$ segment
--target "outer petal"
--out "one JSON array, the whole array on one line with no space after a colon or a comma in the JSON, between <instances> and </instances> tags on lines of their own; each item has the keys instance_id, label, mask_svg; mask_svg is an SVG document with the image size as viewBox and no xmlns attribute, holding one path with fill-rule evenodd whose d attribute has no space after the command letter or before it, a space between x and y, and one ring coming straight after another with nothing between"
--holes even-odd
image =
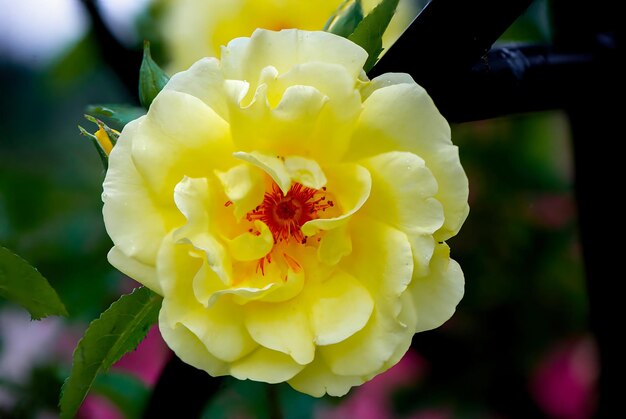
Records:
<instances>
[{"instance_id":1,"label":"outer petal","mask_svg":"<svg viewBox=\"0 0 626 419\"><path fill-rule=\"evenodd\" d=\"M423 159L409 152L389 152L364 160L363 164L369 169L372 176L372 192L364 210L378 219L389 223L407 234L432 234L440 228L444 221L444 213L441 205L434 197L437 193L437 182Z\"/></svg>"},{"instance_id":2,"label":"outer petal","mask_svg":"<svg viewBox=\"0 0 626 419\"><path fill-rule=\"evenodd\" d=\"M380 307L377 306L368 324L360 331L350 338L346 340L333 345L319 347L320 354L327 360L328 364L333 372L340 375L366 376L378 374L383 367L396 352L398 348L407 346L410 342L413 333L407 330L407 326L392 317ZM398 312L402 306L398 300Z\"/></svg>"},{"instance_id":3,"label":"outer petal","mask_svg":"<svg viewBox=\"0 0 626 419\"><path fill-rule=\"evenodd\" d=\"M419 332L432 329L440 326L452 316L464 293L464 277L460 266L453 260L449 259L449 247L445 244L441 244L436 247L431 263L430 274L424 277L414 278L408 289L414 300L414 304L418 314L417 326L415 331Z\"/></svg>"},{"instance_id":4,"label":"outer petal","mask_svg":"<svg viewBox=\"0 0 626 419\"><path fill-rule=\"evenodd\" d=\"M436 199L444 205L445 223L435 236L440 242L456 234L467 216L469 209L467 201L469 191L467 178L459 160L457 147L452 145L449 125L437 109L429 96L423 88L414 83L404 82L400 84L392 84L373 91L363 103L363 111L354 132L352 145L348 155L352 158L361 158L375 155L390 151L409 151L423 158L436 179L439 187ZM386 78L385 83L393 83L404 79L399 77Z\"/></svg>"},{"instance_id":5,"label":"outer petal","mask_svg":"<svg viewBox=\"0 0 626 419\"><path fill-rule=\"evenodd\" d=\"M232 364L230 373L235 377L242 380L248 379L270 383L278 383L286 381L290 379L305 367L297 363L289 356L283 353L261 347L246 357Z\"/></svg>"},{"instance_id":6,"label":"outer petal","mask_svg":"<svg viewBox=\"0 0 626 419\"><path fill-rule=\"evenodd\" d=\"M326 364L323 358L317 357L315 361L307 366L304 370L288 381L291 386L298 391L308 394L315 397L321 397L327 394L334 396L341 397L348 393L350 388L361 384L365 382L365 378L356 376L344 376L333 373Z\"/></svg>"},{"instance_id":7,"label":"outer petal","mask_svg":"<svg viewBox=\"0 0 626 419\"><path fill-rule=\"evenodd\" d=\"M136 136L138 127L145 118L141 118L126 125L116 145L109 156L109 167L104 181L102 199L104 203L103 212L105 226L108 234L117 248L127 257L136 260L143 265L154 266L157 252L162 239L172 226L180 222L180 217L174 207L158 207L145 182L138 172L131 160L130 151ZM120 270L125 271L124 267L120 265Z\"/></svg>"},{"instance_id":8,"label":"outer petal","mask_svg":"<svg viewBox=\"0 0 626 419\"><path fill-rule=\"evenodd\" d=\"M221 72L219 60L215 58L201 58L190 67L187 71L175 74L171 78L163 90L171 90L195 96L212 109L223 120L228 121L228 110L225 98L224 81Z\"/></svg>"},{"instance_id":9,"label":"outer petal","mask_svg":"<svg viewBox=\"0 0 626 419\"><path fill-rule=\"evenodd\" d=\"M229 365L210 354L200 340L190 331L185 326L178 324L172 327L166 311L161 310L159 317L159 326L160 332L167 345L175 352L178 357L186 363L203 370L214 376L225 375L229 373Z\"/></svg>"},{"instance_id":10,"label":"outer petal","mask_svg":"<svg viewBox=\"0 0 626 419\"><path fill-rule=\"evenodd\" d=\"M162 291L157 279L156 270L154 266L144 264L132 258L127 257L117 246L112 247L107 256L109 263L131 278L141 283L158 294L162 295Z\"/></svg>"},{"instance_id":11,"label":"outer petal","mask_svg":"<svg viewBox=\"0 0 626 419\"><path fill-rule=\"evenodd\" d=\"M147 115L142 121L133 141L132 155L139 172L143 175L151 189L155 191L163 202L168 203L171 199L171 192L174 187L185 175L191 177L205 177L213 174L212 169L224 169L232 165L232 143L228 124L201 100L193 96L172 90L163 90L154 100Z\"/></svg>"}]
</instances>

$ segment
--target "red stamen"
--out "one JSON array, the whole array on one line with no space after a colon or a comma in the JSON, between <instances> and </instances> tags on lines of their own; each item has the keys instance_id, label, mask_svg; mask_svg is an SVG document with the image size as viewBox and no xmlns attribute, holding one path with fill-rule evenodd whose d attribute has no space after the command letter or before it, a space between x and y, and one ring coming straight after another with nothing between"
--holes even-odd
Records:
<instances>
[{"instance_id":1,"label":"red stamen","mask_svg":"<svg viewBox=\"0 0 626 419\"><path fill-rule=\"evenodd\" d=\"M265 193L263 202L247 214L248 221L261 220L267 225L272 233L275 243L283 241L287 242L292 238L299 243L305 243L305 237L301 230L302 225L313 219L319 218L318 212L334 206L334 202L326 200L325 187L319 190L304 186L299 183L294 183L285 196L276 183L273 183L271 191Z\"/></svg>"}]
</instances>

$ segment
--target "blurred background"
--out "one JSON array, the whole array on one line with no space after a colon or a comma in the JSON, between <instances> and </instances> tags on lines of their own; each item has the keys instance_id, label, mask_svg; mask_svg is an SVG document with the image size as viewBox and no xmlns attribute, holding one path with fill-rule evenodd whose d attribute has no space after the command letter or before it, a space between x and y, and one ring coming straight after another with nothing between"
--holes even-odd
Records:
<instances>
[{"instance_id":1,"label":"blurred background","mask_svg":"<svg viewBox=\"0 0 626 419\"><path fill-rule=\"evenodd\" d=\"M466 293L452 319L438 329L416 335L411 349L399 365L340 399L328 397L317 399L294 392L288 385L276 386L279 405L285 418L401 418L424 419L479 418L507 419L514 418L584 419L594 416L598 364L595 343L589 331L588 309L574 198L570 125L565 113L555 110L452 125L453 140L460 148L461 160L470 178L470 215L459 235L449 241L453 258L460 262L466 276ZM101 21L114 38L108 40L94 24L85 2L74 0L0 0L0 244L32 263L56 288L70 315L66 318L53 317L32 323L26 310L0 299L0 418L56 418L59 389L70 370L72 351L88 324L122 294L138 285L109 266L105 256L112 245L103 227L100 196L104 170L92 143L80 134L77 125L96 131L83 116L88 105L112 103L139 104L133 77L137 77L142 39L151 40L155 60L164 66L168 58L158 28L168 2L98 0ZM98 378L79 414L80 418L140 418L161 370L171 355L155 328L139 347ZM204 418L269 418L271 409L264 384L226 379L217 395L206 403ZM498 41L550 44L552 33L549 0L537 0ZM130 55L111 55L111 41L124 48ZM425 2L414 3L417 11Z\"/></svg>"}]
</instances>

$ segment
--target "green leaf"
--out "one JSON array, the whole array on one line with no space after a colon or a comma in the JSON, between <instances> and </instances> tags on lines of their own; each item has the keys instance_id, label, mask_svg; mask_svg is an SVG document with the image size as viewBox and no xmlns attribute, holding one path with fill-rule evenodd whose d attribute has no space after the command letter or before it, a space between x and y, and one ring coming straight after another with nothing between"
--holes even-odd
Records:
<instances>
[{"instance_id":1,"label":"green leaf","mask_svg":"<svg viewBox=\"0 0 626 419\"><path fill-rule=\"evenodd\" d=\"M323 30L327 31L346 38L353 32L363 19L364 15L361 3L361 0L345 0L337 9L327 22Z\"/></svg>"},{"instance_id":2,"label":"green leaf","mask_svg":"<svg viewBox=\"0 0 626 419\"><path fill-rule=\"evenodd\" d=\"M144 41L143 61L140 68L139 91L139 98L142 105L147 110L156 96L163 88L169 80L169 77L153 60L150 53L150 44L148 41Z\"/></svg>"},{"instance_id":3,"label":"green leaf","mask_svg":"<svg viewBox=\"0 0 626 419\"><path fill-rule=\"evenodd\" d=\"M84 335L78 344L74 352L72 370L62 389L60 398L61 418L73 418L90 389L98 373L106 371L127 352L134 350L147 333L149 329L157 320L162 298L145 287L139 287L130 294L124 295L110 306L99 318L91 322Z\"/></svg>"},{"instance_id":4,"label":"green leaf","mask_svg":"<svg viewBox=\"0 0 626 419\"><path fill-rule=\"evenodd\" d=\"M140 419L146 404L150 395L150 391L142 381L136 377L127 373L116 371L110 371L103 374L99 374L93 385L92 391L105 397L118 407L125 419Z\"/></svg>"},{"instance_id":5,"label":"green leaf","mask_svg":"<svg viewBox=\"0 0 626 419\"><path fill-rule=\"evenodd\" d=\"M67 316L67 311L56 292L39 272L39 271L23 259L4 247L0 247L0 296L16 303L22 306L29 312L33 320L37 320L50 315L60 315Z\"/></svg>"},{"instance_id":6,"label":"green leaf","mask_svg":"<svg viewBox=\"0 0 626 419\"><path fill-rule=\"evenodd\" d=\"M111 126L119 131L121 131L126 124L138 118L146 113L145 108L121 104L101 104L97 105L91 105L87 107L86 112L90 114L106 120Z\"/></svg>"},{"instance_id":7,"label":"green leaf","mask_svg":"<svg viewBox=\"0 0 626 419\"><path fill-rule=\"evenodd\" d=\"M382 0L360 23L355 30L348 38L365 49L369 55L368 59L364 66L364 69L366 73L372 69L378 60L380 54L383 50L382 43L382 37L395 13L399 0Z\"/></svg>"}]
</instances>

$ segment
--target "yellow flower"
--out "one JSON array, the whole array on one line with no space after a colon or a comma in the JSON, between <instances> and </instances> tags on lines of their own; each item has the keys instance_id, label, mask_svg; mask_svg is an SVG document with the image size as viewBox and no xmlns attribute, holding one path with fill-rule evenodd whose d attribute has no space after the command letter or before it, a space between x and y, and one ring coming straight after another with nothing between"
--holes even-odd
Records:
<instances>
[{"instance_id":1,"label":"yellow flower","mask_svg":"<svg viewBox=\"0 0 626 419\"><path fill-rule=\"evenodd\" d=\"M341 395L394 365L407 350L415 333L437 327L451 317L463 294L464 280L460 266L450 258L446 240L458 232L468 213L468 183L446 120L440 115L427 93L406 74L386 74L370 81L362 70L367 53L354 43L331 33L292 30L274 31L258 30L249 38L233 39L223 51L221 60L206 57L173 77L152 103L147 115L127 124L111 154L103 192L105 226L114 243L108 258L114 266L164 297L159 320L162 337L182 360L215 376L230 374L236 378L275 383L286 381L296 389L314 396Z\"/></svg>"},{"instance_id":2,"label":"yellow flower","mask_svg":"<svg viewBox=\"0 0 626 419\"><path fill-rule=\"evenodd\" d=\"M322 30L326 22L344 0L317 0L313 1L291 0L164 0L165 12L161 33L171 59L168 71L174 72L186 69L197 60L206 56L219 57L220 47L236 37L249 37L256 28L275 30L291 28L307 30ZM418 12L414 0L401 0L396 13L383 39L385 49L394 43ZM370 12L381 0L362 0L365 13Z\"/></svg>"}]
</instances>

